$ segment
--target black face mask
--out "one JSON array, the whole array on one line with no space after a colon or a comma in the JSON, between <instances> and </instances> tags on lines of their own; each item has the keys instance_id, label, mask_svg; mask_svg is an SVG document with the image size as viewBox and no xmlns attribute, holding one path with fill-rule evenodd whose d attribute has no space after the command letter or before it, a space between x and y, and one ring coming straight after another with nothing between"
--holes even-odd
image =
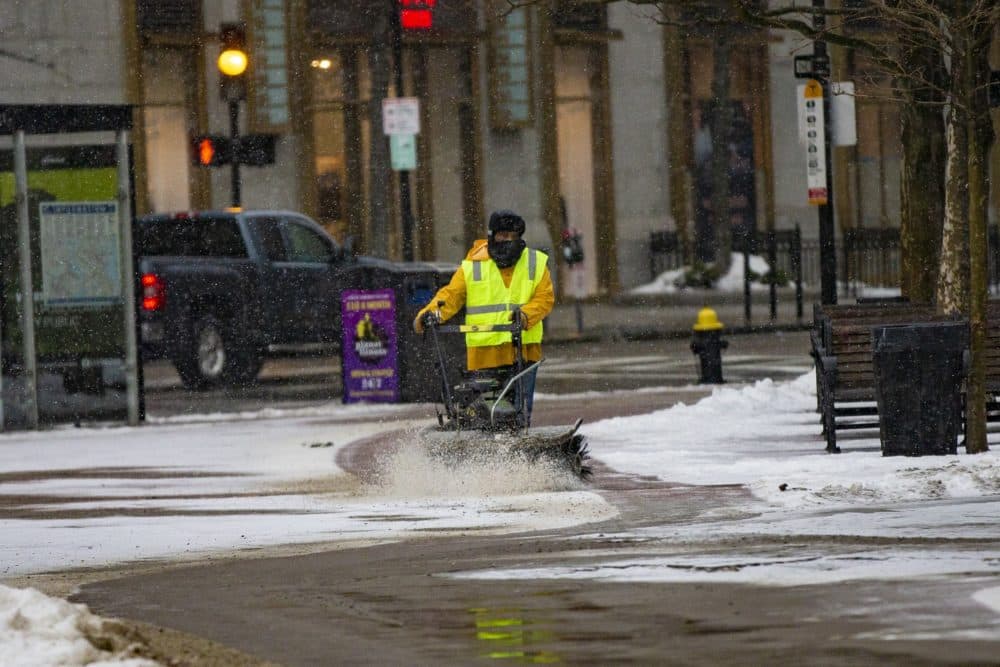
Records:
<instances>
[{"instance_id":1,"label":"black face mask","mask_svg":"<svg viewBox=\"0 0 1000 667\"><path fill-rule=\"evenodd\" d=\"M516 264L526 246L525 240L521 239L510 241L494 241L491 237L488 241L488 253L491 258L499 268L507 268Z\"/></svg>"}]
</instances>

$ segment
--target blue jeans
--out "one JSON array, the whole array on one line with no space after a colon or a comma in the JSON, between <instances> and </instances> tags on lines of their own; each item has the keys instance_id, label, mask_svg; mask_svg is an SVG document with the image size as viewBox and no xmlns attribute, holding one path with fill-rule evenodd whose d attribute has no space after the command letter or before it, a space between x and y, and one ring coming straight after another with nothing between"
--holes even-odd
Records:
<instances>
[{"instance_id":1,"label":"blue jeans","mask_svg":"<svg viewBox=\"0 0 1000 667\"><path fill-rule=\"evenodd\" d=\"M538 367L537 365L522 376L515 384L514 390L515 394L514 398L517 403L520 399L517 392L522 390L524 398L524 410L525 426L530 426L533 403L533 399L536 381Z\"/></svg>"}]
</instances>

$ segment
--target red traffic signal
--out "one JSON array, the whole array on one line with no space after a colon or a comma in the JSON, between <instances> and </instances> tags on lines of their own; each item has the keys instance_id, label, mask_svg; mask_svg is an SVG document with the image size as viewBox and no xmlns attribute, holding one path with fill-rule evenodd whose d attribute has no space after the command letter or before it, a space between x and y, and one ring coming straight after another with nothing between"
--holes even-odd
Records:
<instances>
[{"instance_id":1,"label":"red traffic signal","mask_svg":"<svg viewBox=\"0 0 1000 667\"><path fill-rule=\"evenodd\" d=\"M200 135L192 138L192 162L195 166L214 167L232 164L236 157L241 165L254 166L264 166L274 164L275 156L276 135L268 134L251 134L239 136L235 139L219 135Z\"/></svg>"},{"instance_id":2,"label":"red traffic signal","mask_svg":"<svg viewBox=\"0 0 1000 667\"><path fill-rule=\"evenodd\" d=\"M427 30L432 28L433 18L432 10L437 0L398 0L399 4L400 26L405 30Z\"/></svg>"},{"instance_id":3,"label":"red traffic signal","mask_svg":"<svg viewBox=\"0 0 1000 667\"><path fill-rule=\"evenodd\" d=\"M232 158L231 142L229 138L217 135L201 135L193 138L192 145L192 161L195 166L210 167L225 165L230 163Z\"/></svg>"}]
</instances>

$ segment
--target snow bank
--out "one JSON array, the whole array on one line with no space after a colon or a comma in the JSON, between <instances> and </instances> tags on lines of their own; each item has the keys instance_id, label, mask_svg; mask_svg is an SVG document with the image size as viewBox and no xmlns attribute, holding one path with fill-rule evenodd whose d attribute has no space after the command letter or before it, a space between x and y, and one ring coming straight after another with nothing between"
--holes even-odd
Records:
<instances>
[{"instance_id":1,"label":"snow bank","mask_svg":"<svg viewBox=\"0 0 1000 667\"><path fill-rule=\"evenodd\" d=\"M34 589L18 589L0 585L0 665L23 667L58 665L64 667L84 666L97 667L114 665L118 667L155 667L158 663L146 659L131 657L129 648L116 652L98 649L95 643L107 643L103 619L90 613L85 605L72 604L64 600L47 596Z\"/></svg>"}]
</instances>

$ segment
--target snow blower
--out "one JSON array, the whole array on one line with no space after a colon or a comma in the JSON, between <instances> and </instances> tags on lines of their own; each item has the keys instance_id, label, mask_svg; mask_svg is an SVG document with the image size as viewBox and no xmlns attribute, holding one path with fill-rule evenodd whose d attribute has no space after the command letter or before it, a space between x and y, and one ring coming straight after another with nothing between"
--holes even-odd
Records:
<instances>
[{"instance_id":1,"label":"snow blower","mask_svg":"<svg viewBox=\"0 0 1000 667\"><path fill-rule=\"evenodd\" d=\"M520 385L526 375L538 368L542 360L526 365L522 355L521 340L521 319L515 310L512 324L505 325L443 325L438 317L430 317L426 323L437 355L435 362L440 375L443 412L438 411L438 425L428 427L421 432L421 440L430 455L447 462L457 463L482 457L499 456L517 457L530 462L547 462L584 480L591 477L585 436L578 432L582 419L571 426L529 427L525 407L525 397ZM511 368L478 370L465 373L461 381L456 384L451 383L439 339L440 334L465 334L472 332L510 332L515 352L515 362Z\"/></svg>"}]
</instances>

